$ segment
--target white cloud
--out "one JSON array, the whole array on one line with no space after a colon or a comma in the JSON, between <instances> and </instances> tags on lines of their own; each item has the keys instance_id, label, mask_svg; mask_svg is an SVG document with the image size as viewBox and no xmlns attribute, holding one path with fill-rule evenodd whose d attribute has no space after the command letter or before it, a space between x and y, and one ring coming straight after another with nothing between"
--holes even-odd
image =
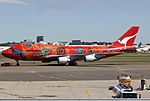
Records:
<instances>
[{"instance_id":1,"label":"white cloud","mask_svg":"<svg viewBox=\"0 0 150 101\"><path fill-rule=\"evenodd\" d=\"M0 0L0 3L4 3L15 4L27 4L22 0Z\"/></svg>"}]
</instances>

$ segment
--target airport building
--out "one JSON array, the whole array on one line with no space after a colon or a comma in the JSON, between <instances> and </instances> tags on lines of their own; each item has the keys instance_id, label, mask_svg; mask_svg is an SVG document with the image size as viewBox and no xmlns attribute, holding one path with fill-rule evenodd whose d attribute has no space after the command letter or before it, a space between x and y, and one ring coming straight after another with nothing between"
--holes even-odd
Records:
<instances>
[{"instance_id":1,"label":"airport building","mask_svg":"<svg viewBox=\"0 0 150 101\"><path fill-rule=\"evenodd\" d=\"M44 42L44 36L37 36L37 43L42 42Z\"/></svg>"}]
</instances>

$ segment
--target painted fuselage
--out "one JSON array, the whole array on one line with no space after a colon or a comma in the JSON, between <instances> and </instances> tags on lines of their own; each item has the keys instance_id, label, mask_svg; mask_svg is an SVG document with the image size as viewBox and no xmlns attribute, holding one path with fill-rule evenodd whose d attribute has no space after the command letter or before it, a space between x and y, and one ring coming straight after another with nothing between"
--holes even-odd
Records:
<instances>
[{"instance_id":1,"label":"painted fuselage","mask_svg":"<svg viewBox=\"0 0 150 101\"><path fill-rule=\"evenodd\" d=\"M106 52L108 52L109 46L100 46L96 45L90 46L83 46L85 45L79 46L59 46L47 44L15 44L11 46L12 47L8 49L4 51L3 51L2 55L6 56L5 57L17 60L21 60L34 61L40 61L45 59L47 55L48 56L62 55L65 56L73 54L83 54L87 55L95 53Z\"/></svg>"}]
</instances>

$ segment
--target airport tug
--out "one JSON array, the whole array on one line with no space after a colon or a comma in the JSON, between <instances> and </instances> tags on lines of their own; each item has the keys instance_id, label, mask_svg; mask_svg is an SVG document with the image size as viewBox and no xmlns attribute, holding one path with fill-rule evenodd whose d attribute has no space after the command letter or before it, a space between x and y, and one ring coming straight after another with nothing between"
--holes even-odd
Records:
<instances>
[{"instance_id":1,"label":"airport tug","mask_svg":"<svg viewBox=\"0 0 150 101\"><path fill-rule=\"evenodd\" d=\"M117 77L119 81L119 84L112 86L109 87L109 90L112 90L115 94L116 95L111 97L116 98L137 98L137 93L134 91L132 86L131 85L131 77L128 75L123 74Z\"/></svg>"}]
</instances>

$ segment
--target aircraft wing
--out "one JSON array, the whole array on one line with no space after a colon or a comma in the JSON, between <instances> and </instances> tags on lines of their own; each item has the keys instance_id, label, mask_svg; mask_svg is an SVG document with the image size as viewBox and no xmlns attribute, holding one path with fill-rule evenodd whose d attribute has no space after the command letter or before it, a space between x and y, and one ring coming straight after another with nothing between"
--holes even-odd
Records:
<instances>
[{"instance_id":1,"label":"aircraft wing","mask_svg":"<svg viewBox=\"0 0 150 101\"><path fill-rule=\"evenodd\" d=\"M54 59L58 59L60 57L66 57L70 59L72 61L77 61L84 60L84 57L87 55L83 54L67 54L65 55L50 55L46 56L46 59L50 59L48 60ZM100 53L94 53L94 56L99 59L109 56L111 56L123 54L122 52L104 52ZM91 55L93 55L92 53Z\"/></svg>"},{"instance_id":2,"label":"aircraft wing","mask_svg":"<svg viewBox=\"0 0 150 101\"><path fill-rule=\"evenodd\" d=\"M85 55L83 54L68 54L64 55L50 55L46 56L46 59L50 59L48 60L54 59L58 59L60 57L66 57L73 61L82 60L83 60L83 59Z\"/></svg>"},{"instance_id":3,"label":"aircraft wing","mask_svg":"<svg viewBox=\"0 0 150 101\"><path fill-rule=\"evenodd\" d=\"M45 57L48 59L49 58L56 58L64 56L62 55L49 55Z\"/></svg>"},{"instance_id":4,"label":"aircraft wing","mask_svg":"<svg viewBox=\"0 0 150 101\"><path fill-rule=\"evenodd\" d=\"M104 52L102 53L96 53L94 54L101 55L116 55L123 54L123 52Z\"/></svg>"},{"instance_id":5,"label":"aircraft wing","mask_svg":"<svg viewBox=\"0 0 150 101\"><path fill-rule=\"evenodd\" d=\"M104 52L106 53L102 52L104 53L97 53L91 54L89 55L94 55L97 59L101 59L108 56L113 56L123 54L123 52ZM70 55L68 54L70 60L79 61L80 60L84 60L84 57L88 55L82 54L72 54Z\"/></svg>"},{"instance_id":6,"label":"aircraft wing","mask_svg":"<svg viewBox=\"0 0 150 101\"><path fill-rule=\"evenodd\" d=\"M95 53L95 57L100 59L103 58L110 56L113 56L123 54L123 52L106 52L104 53Z\"/></svg>"}]
</instances>

